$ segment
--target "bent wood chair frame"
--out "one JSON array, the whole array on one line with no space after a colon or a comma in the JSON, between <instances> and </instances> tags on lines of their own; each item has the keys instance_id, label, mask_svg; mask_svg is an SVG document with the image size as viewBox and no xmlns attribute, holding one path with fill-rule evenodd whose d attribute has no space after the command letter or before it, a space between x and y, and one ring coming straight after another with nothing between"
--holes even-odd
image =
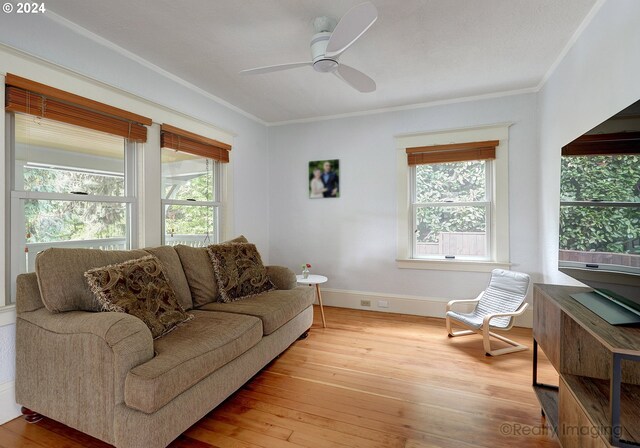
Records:
<instances>
[{"instance_id":1,"label":"bent wood chair frame","mask_svg":"<svg viewBox=\"0 0 640 448\"><path fill-rule=\"evenodd\" d=\"M445 320L446 328L449 337L453 337L464 336L474 334L479 334L483 336L483 344L485 352L487 356L496 356L521 351L528 350L528 347L520 344L504 336L497 334L490 330L507 331L513 327L515 317L522 315L528 306L528 303L522 303L516 311L511 313L497 313L484 316L481 328L472 328L459 321L454 319L456 324L470 329L457 331L453 331L452 326L452 319L447 315ZM455 304L477 304L480 300L484 292L475 299L467 300L453 300L449 302L446 307L446 312L450 311ZM503 328L490 326L490 321L497 317L511 317L510 321L508 326ZM500 349L492 350L490 336L498 339L510 345L510 347Z\"/></svg>"}]
</instances>

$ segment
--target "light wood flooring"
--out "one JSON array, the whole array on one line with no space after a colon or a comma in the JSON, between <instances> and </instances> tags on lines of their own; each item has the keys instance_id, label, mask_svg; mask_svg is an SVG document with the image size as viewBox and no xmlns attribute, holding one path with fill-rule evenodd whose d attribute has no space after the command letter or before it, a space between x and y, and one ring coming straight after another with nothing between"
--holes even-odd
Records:
<instances>
[{"instance_id":1,"label":"light wood flooring","mask_svg":"<svg viewBox=\"0 0 640 448\"><path fill-rule=\"evenodd\" d=\"M318 309L309 338L298 341L235 394L173 442L171 447L205 448L209 447L316 448L384 448L559 447L546 428L531 386L531 350L493 358L484 356L481 336L447 337L442 319L325 307L328 328L322 328ZM107 448L106 444L46 418L36 424L28 424L21 417L0 426L0 448L30 447ZM552 368L542 354L540 380L549 383L558 382ZM509 334L517 341L531 346L531 330L516 328Z\"/></svg>"}]
</instances>

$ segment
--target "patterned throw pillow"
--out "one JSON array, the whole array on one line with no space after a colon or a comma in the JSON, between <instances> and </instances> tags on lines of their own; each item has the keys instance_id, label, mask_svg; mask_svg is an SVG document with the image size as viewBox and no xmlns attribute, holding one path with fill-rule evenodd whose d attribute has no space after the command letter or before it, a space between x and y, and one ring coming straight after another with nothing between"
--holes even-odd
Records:
<instances>
[{"instance_id":1,"label":"patterned throw pillow","mask_svg":"<svg viewBox=\"0 0 640 448\"><path fill-rule=\"evenodd\" d=\"M148 326L154 339L158 338L168 333L179 324L192 319L193 315L187 314L178 302L174 291L168 281L162 265L156 257L150 255L144 257L113 265L92 269L84 273L91 289L104 311L124 312L139 318Z\"/></svg>"},{"instance_id":2,"label":"patterned throw pillow","mask_svg":"<svg viewBox=\"0 0 640 448\"><path fill-rule=\"evenodd\" d=\"M224 243L207 246L207 249L213 264L221 300L223 302L231 302L275 289L274 285L270 280L255 245L248 243Z\"/></svg>"}]
</instances>

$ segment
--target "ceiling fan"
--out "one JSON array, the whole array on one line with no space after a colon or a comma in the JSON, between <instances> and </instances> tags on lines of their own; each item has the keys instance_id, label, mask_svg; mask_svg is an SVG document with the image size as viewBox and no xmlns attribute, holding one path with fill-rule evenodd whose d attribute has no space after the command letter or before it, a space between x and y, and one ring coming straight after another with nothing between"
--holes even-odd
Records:
<instances>
[{"instance_id":1,"label":"ceiling fan","mask_svg":"<svg viewBox=\"0 0 640 448\"><path fill-rule=\"evenodd\" d=\"M350 9L337 24L333 19L326 17L316 17L313 22L316 33L312 38L310 42L312 61L265 66L241 71L240 74L261 74L307 66L312 66L315 71L323 73L332 73L352 87L361 92L372 92L376 90L376 82L365 74L354 68L339 62L339 57L370 28L377 19L377 10L371 2L365 2Z\"/></svg>"}]
</instances>

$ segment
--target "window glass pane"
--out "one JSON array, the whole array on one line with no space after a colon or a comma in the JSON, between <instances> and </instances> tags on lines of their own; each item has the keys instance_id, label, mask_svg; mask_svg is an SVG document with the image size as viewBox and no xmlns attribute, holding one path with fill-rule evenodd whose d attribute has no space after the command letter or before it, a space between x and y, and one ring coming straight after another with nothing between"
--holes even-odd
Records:
<instances>
[{"instance_id":1,"label":"window glass pane","mask_svg":"<svg viewBox=\"0 0 640 448\"><path fill-rule=\"evenodd\" d=\"M15 190L63 193L79 192L94 195L124 196L125 192L124 170L125 166L125 138L28 115L15 114Z\"/></svg>"},{"instance_id":2,"label":"window glass pane","mask_svg":"<svg viewBox=\"0 0 640 448\"><path fill-rule=\"evenodd\" d=\"M416 167L416 203L443 202L462 202L485 201L486 193L486 161L469 161L464 162L418 165Z\"/></svg>"},{"instance_id":3,"label":"window glass pane","mask_svg":"<svg viewBox=\"0 0 640 448\"><path fill-rule=\"evenodd\" d=\"M487 255L486 207L482 206L471 206L419 207L416 211L416 222L417 226L416 239L416 257L425 257L437 255L446 255L483 257Z\"/></svg>"},{"instance_id":4,"label":"window glass pane","mask_svg":"<svg viewBox=\"0 0 640 448\"><path fill-rule=\"evenodd\" d=\"M217 232L218 212L216 207L205 206L165 205L165 239L164 243L168 245L183 244L195 247L205 246L217 242Z\"/></svg>"},{"instance_id":5,"label":"window glass pane","mask_svg":"<svg viewBox=\"0 0 640 448\"><path fill-rule=\"evenodd\" d=\"M212 160L169 149L162 148L162 166L163 198L166 199L187 200L204 201L214 201L216 196L215 191L214 172L215 164Z\"/></svg>"},{"instance_id":6,"label":"window glass pane","mask_svg":"<svg viewBox=\"0 0 640 448\"><path fill-rule=\"evenodd\" d=\"M120 239L124 241L126 234L127 206L123 203L110 203L75 201L33 200L24 200L24 214L26 233L29 242L38 243L77 240Z\"/></svg>"},{"instance_id":7,"label":"window glass pane","mask_svg":"<svg viewBox=\"0 0 640 448\"><path fill-rule=\"evenodd\" d=\"M573 254L569 253L562 255L562 251L579 252L585 252L582 258L563 258L567 261L602 263L624 264L631 266L640 266L640 207L570 206L561 206L560 213L560 243L561 257L580 257L578 253ZM611 259L612 254L627 254L633 257L617 257L615 261Z\"/></svg>"},{"instance_id":8,"label":"window glass pane","mask_svg":"<svg viewBox=\"0 0 640 448\"><path fill-rule=\"evenodd\" d=\"M108 250L127 249L128 245L126 236L127 204L121 203L102 203L75 201L32 200L23 200L24 218L24 228L20 222L16 227L24 229L24 233L12 236L12 243L16 254L24 254L23 265L27 272L34 272L35 262L35 256L41 251L51 247L80 248L96 248ZM22 219L18 217L13 219Z\"/></svg>"},{"instance_id":9,"label":"window glass pane","mask_svg":"<svg viewBox=\"0 0 640 448\"><path fill-rule=\"evenodd\" d=\"M562 157L561 196L563 201L591 201L640 202L640 155L615 155L611 156L592 156Z\"/></svg>"}]
</instances>

